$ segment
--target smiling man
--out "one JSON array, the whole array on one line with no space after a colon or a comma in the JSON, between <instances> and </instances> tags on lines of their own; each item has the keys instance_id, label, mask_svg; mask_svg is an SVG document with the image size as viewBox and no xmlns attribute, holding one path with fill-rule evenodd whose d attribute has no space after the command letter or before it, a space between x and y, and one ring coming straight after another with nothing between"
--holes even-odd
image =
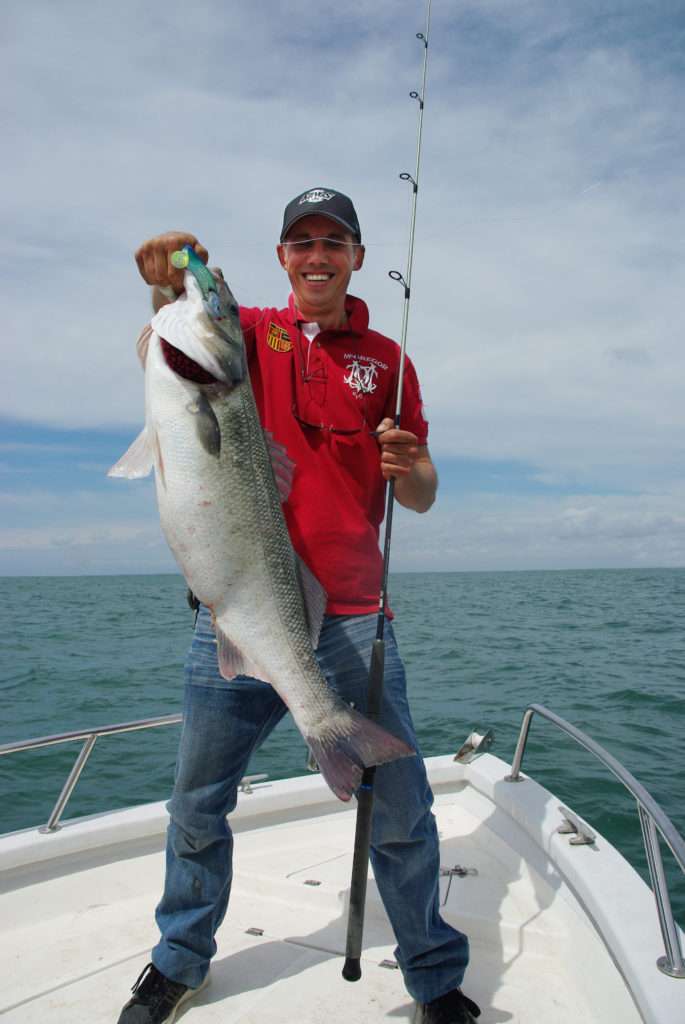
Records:
<instances>
[{"instance_id":1,"label":"smiling man","mask_svg":"<svg viewBox=\"0 0 685 1024\"><path fill-rule=\"evenodd\" d=\"M286 206L277 254L293 289L287 307L240 307L253 391L263 427L286 449L295 466L292 490L283 508L293 546L327 592L327 610L316 655L328 684L345 700L364 712L382 569L379 531L384 512L384 480L394 477L396 499L419 513L431 508L438 482L427 446L427 429L416 372L407 359L403 381L402 430L393 426L400 351L395 342L370 328L366 303L348 293L351 276L363 266L364 252L358 219L351 200L334 189L318 187L305 191ZM225 817L235 807L238 785L251 756L288 710L274 690L262 681L243 676L228 682L219 674L210 613L201 606L186 666L184 722L170 811L165 889L156 914L161 937L119 1018L119 1024L163 1024L206 983L217 931L229 903L233 836ZM424 1024L472 1024L479 1009L458 989L468 961L468 939L441 919L438 906L439 848L430 790L419 754L377 768L371 852L375 878L397 940L396 956L408 990L417 1002L415 1021ZM155 288L153 303L168 301L158 289L183 290L183 276L170 261L171 253L189 243L206 262L208 253L193 234L170 232L145 242L135 254L142 277ZM384 692L380 724L418 750L407 701L404 669L390 622L386 625Z\"/></svg>"},{"instance_id":2,"label":"smiling man","mask_svg":"<svg viewBox=\"0 0 685 1024\"><path fill-rule=\"evenodd\" d=\"M352 271L361 269L364 257L364 248L346 231L322 215L310 214L296 222L286 234L277 250L280 263L287 272L302 315L318 323L321 329L336 329L344 327L346 322L345 299Z\"/></svg>"}]
</instances>

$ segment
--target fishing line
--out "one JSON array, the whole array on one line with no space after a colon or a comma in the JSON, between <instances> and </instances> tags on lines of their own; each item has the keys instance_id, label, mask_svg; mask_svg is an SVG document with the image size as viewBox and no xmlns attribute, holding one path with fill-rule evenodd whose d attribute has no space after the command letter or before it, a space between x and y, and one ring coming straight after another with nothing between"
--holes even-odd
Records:
<instances>
[{"instance_id":1,"label":"fishing line","mask_svg":"<svg viewBox=\"0 0 685 1024\"><path fill-rule=\"evenodd\" d=\"M357 796L358 800L346 944L346 956L342 974L347 981L357 981L361 976L361 954L373 806L373 790L375 775L375 766L364 770L361 783ZM428 0L425 31L416 34L424 47L423 74L421 92L413 91L408 95L419 103L415 174L403 172L398 177L412 184L412 202L406 275L394 270L388 275L404 287L404 298L394 425L398 429L400 423L413 263L415 229L420 167L424 107L425 103L431 0ZM372 720L378 720L382 701L384 668L384 631L395 487L395 480L392 476L386 485L386 504L382 578L375 640L372 649L369 673L367 715Z\"/></svg>"}]
</instances>

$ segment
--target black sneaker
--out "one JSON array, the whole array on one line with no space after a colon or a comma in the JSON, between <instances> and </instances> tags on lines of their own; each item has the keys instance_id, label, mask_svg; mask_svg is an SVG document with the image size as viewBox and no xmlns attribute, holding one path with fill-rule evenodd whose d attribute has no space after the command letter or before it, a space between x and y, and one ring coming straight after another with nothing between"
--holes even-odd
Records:
<instances>
[{"instance_id":1,"label":"black sneaker","mask_svg":"<svg viewBox=\"0 0 685 1024\"><path fill-rule=\"evenodd\" d=\"M199 992L208 983L208 974L199 987L195 989L173 981L159 972L153 964L149 963L137 979L132 989L133 996L126 1004L122 1010L117 1024L172 1024L179 1008Z\"/></svg>"},{"instance_id":2,"label":"black sneaker","mask_svg":"<svg viewBox=\"0 0 685 1024\"><path fill-rule=\"evenodd\" d=\"M457 988L426 1004L417 1004L414 1020L414 1024L474 1024L481 1011L477 1004L467 997Z\"/></svg>"}]
</instances>

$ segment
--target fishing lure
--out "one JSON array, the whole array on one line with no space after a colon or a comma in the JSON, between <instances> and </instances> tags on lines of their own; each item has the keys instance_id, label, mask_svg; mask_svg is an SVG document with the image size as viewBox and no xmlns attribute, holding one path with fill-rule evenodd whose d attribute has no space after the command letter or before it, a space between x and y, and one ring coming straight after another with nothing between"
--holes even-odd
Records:
<instances>
[{"instance_id":1,"label":"fishing lure","mask_svg":"<svg viewBox=\"0 0 685 1024\"><path fill-rule=\"evenodd\" d=\"M202 294L205 311L222 335L230 340L231 336L228 329L229 321L234 319L238 314L239 310L229 291L224 285L223 277L218 270L219 279L204 263L190 245L185 245L183 249L174 251L170 257L172 265L177 269L190 271L197 282Z\"/></svg>"}]
</instances>

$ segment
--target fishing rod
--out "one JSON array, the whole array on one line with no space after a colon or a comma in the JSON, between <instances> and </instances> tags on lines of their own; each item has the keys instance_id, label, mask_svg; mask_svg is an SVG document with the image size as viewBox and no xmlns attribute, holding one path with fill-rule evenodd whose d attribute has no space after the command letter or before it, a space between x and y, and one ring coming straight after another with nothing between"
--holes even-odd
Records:
<instances>
[{"instance_id":1,"label":"fishing rod","mask_svg":"<svg viewBox=\"0 0 685 1024\"><path fill-rule=\"evenodd\" d=\"M346 956L342 973L344 980L357 981L361 976L361 957L374 793L375 765L364 770L357 798L357 811L346 945ZM400 424L412 271L422 138L423 118L426 89L431 0L428 0L425 31L415 35L424 45L423 75L421 92L413 91L408 95L419 103L415 174L401 173L399 178L412 184L412 203L406 272L404 276L398 271L390 271L389 276L404 287L404 299L394 426L399 429ZM368 681L367 717L377 721L381 710L384 678L384 632L395 488L395 478L391 477L386 486L386 506L383 563L376 634L372 649Z\"/></svg>"}]
</instances>

